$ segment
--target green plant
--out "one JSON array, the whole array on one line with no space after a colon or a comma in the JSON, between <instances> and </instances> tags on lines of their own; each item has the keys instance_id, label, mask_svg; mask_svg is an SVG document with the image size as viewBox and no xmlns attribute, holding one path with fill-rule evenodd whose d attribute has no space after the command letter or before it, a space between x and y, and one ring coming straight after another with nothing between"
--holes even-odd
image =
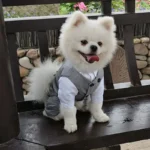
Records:
<instances>
[{"instance_id":1,"label":"green plant","mask_svg":"<svg viewBox=\"0 0 150 150\"><path fill-rule=\"evenodd\" d=\"M90 2L87 4L88 12L93 13L100 13L101 11L101 3L99 2Z\"/></svg>"},{"instance_id":2,"label":"green plant","mask_svg":"<svg viewBox=\"0 0 150 150\"><path fill-rule=\"evenodd\" d=\"M69 3L65 3L54 5L46 5L28 6L23 6L5 7L3 8L4 12L4 17L7 18L13 18L24 17L37 16L41 16L57 14L63 15L65 14L69 14L79 9L85 13L100 13L101 11L101 3L99 2L90 1L90 2ZM125 0L112 0L112 10L113 12L117 12L124 11L124 4ZM136 0L136 10L150 10L150 0ZM80 9L80 7L84 8L86 9Z\"/></svg>"},{"instance_id":3,"label":"green plant","mask_svg":"<svg viewBox=\"0 0 150 150\"><path fill-rule=\"evenodd\" d=\"M59 14L59 4L53 4L55 5L48 4L50 5L38 5L22 6L15 6L7 7L3 7L4 17L7 18L14 18L23 17L38 16L47 16L57 14Z\"/></svg>"},{"instance_id":4,"label":"green plant","mask_svg":"<svg viewBox=\"0 0 150 150\"><path fill-rule=\"evenodd\" d=\"M74 11L74 7L75 3L63 3L60 5L59 14L63 15L64 14L68 14Z\"/></svg>"},{"instance_id":5,"label":"green plant","mask_svg":"<svg viewBox=\"0 0 150 150\"><path fill-rule=\"evenodd\" d=\"M101 11L101 3L99 2L95 2L91 1L93 2L89 2L87 3L86 1L85 5L87 6L87 11L84 12L95 13L100 13ZM62 3L64 4L60 4L60 14L68 14L76 10L75 8L74 10L74 7L76 3ZM118 11L123 10L124 7L123 2L122 0L113 0L112 2L112 6L113 10Z\"/></svg>"},{"instance_id":6,"label":"green plant","mask_svg":"<svg viewBox=\"0 0 150 150\"><path fill-rule=\"evenodd\" d=\"M136 2L136 6L137 10L150 10L150 0L137 0Z\"/></svg>"},{"instance_id":7,"label":"green plant","mask_svg":"<svg viewBox=\"0 0 150 150\"><path fill-rule=\"evenodd\" d=\"M99 2L92 2L94 1L87 3L84 4L87 6L88 10L85 12L92 13L100 13L101 11L101 3ZM60 14L68 14L73 12L74 10L75 12L74 5L77 3L69 3L63 4L65 3L61 4L60 5ZM112 0L112 10L113 12L117 12L124 11L124 1L126 0ZM150 0L136 0L136 9L139 10L150 10Z\"/></svg>"},{"instance_id":8,"label":"green plant","mask_svg":"<svg viewBox=\"0 0 150 150\"><path fill-rule=\"evenodd\" d=\"M118 12L119 11L123 11L124 9L124 4L123 0L112 0L112 10Z\"/></svg>"}]
</instances>

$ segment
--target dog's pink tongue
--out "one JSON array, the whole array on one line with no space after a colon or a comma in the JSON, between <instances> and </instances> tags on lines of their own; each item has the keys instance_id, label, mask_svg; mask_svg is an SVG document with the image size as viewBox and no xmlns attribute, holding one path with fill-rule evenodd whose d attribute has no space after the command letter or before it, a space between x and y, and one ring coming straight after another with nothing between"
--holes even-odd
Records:
<instances>
[{"instance_id":1,"label":"dog's pink tongue","mask_svg":"<svg viewBox=\"0 0 150 150\"><path fill-rule=\"evenodd\" d=\"M96 55L88 55L87 58L88 62L92 63L96 61L99 61L99 57Z\"/></svg>"}]
</instances>

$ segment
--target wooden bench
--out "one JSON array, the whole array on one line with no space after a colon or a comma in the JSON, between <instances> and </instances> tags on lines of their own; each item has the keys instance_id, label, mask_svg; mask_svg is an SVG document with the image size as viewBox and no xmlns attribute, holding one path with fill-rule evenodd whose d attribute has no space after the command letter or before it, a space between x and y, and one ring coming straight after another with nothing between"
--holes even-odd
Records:
<instances>
[{"instance_id":1,"label":"wooden bench","mask_svg":"<svg viewBox=\"0 0 150 150\"><path fill-rule=\"evenodd\" d=\"M113 146L123 143L141 140L150 138L150 85L141 86L141 83L138 74L134 52L133 43L133 24L150 23L150 12L135 13L135 0L125 0L125 7L126 13L122 14L112 14L117 25L122 25L123 29L125 49L126 59L132 87L120 89L115 89L113 84L109 66L105 68L105 82L107 90L106 90L104 95L105 99L104 110L110 117L110 122L102 124L94 123L90 121L89 113L83 113L79 112L77 116L78 120L78 131L72 134L69 134L62 130L63 122L56 122L42 116L43 105L39 104L35 101L24 101L21 86L21 82L19 74L18 61L16 51L17 47L16 42L16 32L32 31L37 31L38 35L41 55L42 60L49 55L46 30L60 29L67 16L47 17L40 17L21 19L5 19L5 25L2 10L2 6L12 6L42 4L49 4L65 2L72 2L77 0L4 0L0 1L0 75L0 144L0 150L58 150L62 149L67 150L87 150L95 148L101 148L106 147L110 150L119 150L121 146ZM111 0L102 0L103 15L111 15ZM100 15L89 15L90 18L96 18ZM6 40L6 33L7 34L8 44Z\"/></svg>"}]
</instances>

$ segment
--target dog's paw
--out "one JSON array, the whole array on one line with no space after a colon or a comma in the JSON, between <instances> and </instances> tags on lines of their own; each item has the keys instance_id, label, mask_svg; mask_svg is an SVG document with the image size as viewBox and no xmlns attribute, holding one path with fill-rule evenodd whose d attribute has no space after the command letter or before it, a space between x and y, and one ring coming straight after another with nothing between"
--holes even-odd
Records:
<instances>
[{"instance_id":1,"label":"dog's paw","mask_svg":"<svg viewBox=\"0 0 150 150\"><path fill-rule=\"evenodd\" d=\"M28 94L29 95L24 95L24 99L25 101L29 101L33 100L33 97L32 96Z\"/></svg>"},{"instance_id":2,"label":"dog's paw","mask_svg":"<svg viewBox=\"0 0 150 150\"><path fill-rule=\"evenodd\" d=\"M56 121L58 121L62 119L62 116L63 115L59 114L58 115L54 117L49 117L46 113L44 109L43 113L43 117L44 116L48 118L52 119Z\"/></svg>"},{"instance_id":3,"label":"dog's paw","mask_svg":"<svg viewBox=\"0 0 150 150\"><path fill-rule=\"evenodd\" d=\"M99 113L101 114L96 114L93 116L95 120L95 121L100 122L108 122L109 121L109 117L104 113Z\"/></svg>"},{"instance_id":4,"label":"dog's paw","mask_svg":"<svg viewBox=\"0 0 150 150\"><path fill-rule=\"evenodd\" d=\"M66 123L64 127L64 128L68 133L72 133L76 131L77 129L77 124L73 123Z\"/></svg>"}]
</instances>

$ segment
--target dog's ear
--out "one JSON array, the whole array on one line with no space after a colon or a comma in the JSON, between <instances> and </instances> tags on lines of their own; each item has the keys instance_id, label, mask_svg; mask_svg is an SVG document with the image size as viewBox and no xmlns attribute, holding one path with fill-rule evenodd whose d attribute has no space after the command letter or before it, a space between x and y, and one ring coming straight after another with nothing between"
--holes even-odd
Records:
<instances>
[{"instance_id":1,"label":"dog's ear","mask_svg":"<svg viewBox=\"0 0 150 150\"><path fill-rule=\"evenodd\" d=\"M116 28L113 17L109 17L108 16L104 17L99 17L98 20L102 26L103 25L107 30L111 31L115 31L116 29Z\"/></svg>"},{"instance_id":2,"label":"dog's ear","mask_svg":"<svg viewBox=\"0 0 150 150\"><path fill-rule=\"evenodd\" d=\"M69 21L72 26L77 26L81 23L84 23L89 19L85 16L87 15L85 15L81 12L79 11L75 11L77 12L74 12L70 18L69 17L68 23Z\"/></svg>"}]
</instances>

